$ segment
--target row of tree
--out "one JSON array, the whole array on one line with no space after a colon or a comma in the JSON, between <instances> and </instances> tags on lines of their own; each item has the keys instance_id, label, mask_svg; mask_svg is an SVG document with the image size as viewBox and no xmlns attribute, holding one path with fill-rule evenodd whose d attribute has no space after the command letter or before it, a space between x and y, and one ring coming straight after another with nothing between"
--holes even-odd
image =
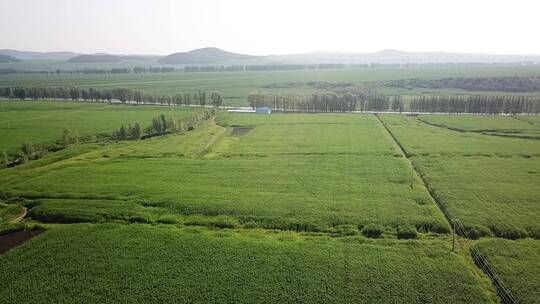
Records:
<instances>
[{"instance_id":1,"label":"row of tree","mask_svg":"<svg viewBox=\"0 0 540 304\"><path fill-rule=\"evenodd\" d=\"M289 94L252 92L248 96L248 102L252 108L269 107L276 110L289 111L314 112L330 112L365 111L386 111L388 110L403 111L403 102L400 96L391 96L360 93L362 94L348 92L342 93L330 92L306 94Z\"/></svg>"},{"instance_id":2,"label":"row of tree","mask_svg":"<svg viewBox=\"0 0 540 304\"><path fill-rule=\"evenodd\" d=\"M178 70L173 67L134 67L132 68L116 68L106 69L94 68L90 68L71 70L63 70L59 69L51 70L17 70L13 68L0 68L0 74L30 74L51 75L68 74L72 75L77 74L124 74L134 73L138 74L143 73L170 73Z\"/></svg>"},{"instance_id":3,"label":"row of tree","mask_svg":"<svg viewBox=\"0 0 540 304\"><path fill-rule=\"evenodd\" d=\"M199 122L209 119L215 115L216 111L214 108L202 108L192 113L188 116L180 118L167 117L163 114L153 118L151 122L144 130L139 123L130 124L126 125L122 124L119 129L112 132L112 136L106 135L100 135L102 139L107 140L111 138L115 140L136 140L151 137L193 130ZM36 147L31 141L25 141L21 146L19 152L10 155L4 150L0 155L0 168L7 167L11 162L24 163L30 160L37 159L44 155L50 151L55 151L73 144L77 144L81 142L92 142L96 140L94 135L93 137L79 138L79 133L68 128L64 128L60 137L54 145L46 144L38 144Z\"/></svg>"},{"instance_id":4,"label":"row of tree","mask_svg":"<svg viewBox=\"0 0 540 304\"><path fill-rule=\"evenodd\" d=\"M202 91L179 93L173 96L167 95L159 95L151 93L146 93L138 89L120 88L103 90L91 88L71 87L4 87L0 89L0 97L9 98L40 100L51 99L58 99L78 101L110 102L113 100L118 100L122 102L146 103L153 104L157 103L171 105L201 105L199 106L212 105L218 107L222 104L223 98L219 92L210 92Z\"/></svg>"},{"instance_id":5,"label":"row of tree","mask_svg":"<svg viewBox=\"0 0 540 304\"><path fill-rule=\"evenodd\" d=\"M501 91L524 92L531 92L540 91L540 77L536 76L509 76L507 77L496 77L474 78L466 78L462 77L438 79L403 79L389 82L385 85L410 89L417 87L433 89L455 88L473 91Z\"/></svg>"},{"instance_id":6,"label":"row of tree","mask_svg":"<svg viewBox=\"0 0 540 304\"><path fill-rule=\"evenodd\" d=\"M503 96L499 95L495 96L480 95L460 96L455 95L453 96L422 96L411 101L410 106L411 111L418 112L464 113L503 114L516 114L520 113L535 114L540 113L540 98L533 96Z\"/></svg>"},{"instance_id":7,"label":"row of tree","mask_svg":"<svg viewBox=\"0 0 540 304\"><path fill-rule=\"evenodd\" d=\"M198 122L210 119L217 112L212 108L205 108L194 112L189 116L180 118L167 117L163 114L153 118L151 122L144 130L139 123L130 124L126 125L122 124L120 128L112 133L112 137L117 140L137 140L143 138L188 131L193 130Z\"/></svg>"}]
</instances>

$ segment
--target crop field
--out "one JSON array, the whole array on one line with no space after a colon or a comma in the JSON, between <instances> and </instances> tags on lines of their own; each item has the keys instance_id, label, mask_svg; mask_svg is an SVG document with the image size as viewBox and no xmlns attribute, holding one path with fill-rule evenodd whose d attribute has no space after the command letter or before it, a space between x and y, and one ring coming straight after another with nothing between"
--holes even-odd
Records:
<instances>
[{"instance_id":1,"label":"crop field","mask_svg":"<svg viewBox=\"0 0 540 304\"><path fill-rule=\"evenodd\" d=\"M180 72L172 73L130 74L89 75L72 74L50 75L0 75L0 87L9 86L25 86L29 87L50 86L79 86L85 88L110 89L117 88L125 88L140 89L146 92L171 95L182 92L194 92L199 90L212 91L220 91L224 97L224 104L234 106L248 106L246 98L250 92L272 90L264 87L270 85L291 82L308 81L344 82L369 86L382 93L394 94L415 95L419 93L426 93L425 90L405 90L386 87L377 82L408 78L424 78L433 79L449 77L471 77L520 75L524 76L535 75L540 75L540 68L533 66L491 67L487 66L471 68L464 67L436 68L409 68L405 69L391 68L324 70L246 72L227 72L193 73ZM444 90L445 94L456 93L456 90ZM295 90L301 92L307 91L301 87Z\"/></svg>"},{"instance_id":2,"label":"crop field","mask_svg":"<svg viewBox=\"0 0 540 304\"><path fill-rule=\"evenodd\" d=\"M462 115L421 115L417 118L426 123L438 126L443 126L454 130L470 132L480 132L490 134L511 136L518 137L540 138L540 125L534 123L534 116L496 116L490 115L486 116ZM532 118L532 121L528 120Z\"/></svg>"},{"instance_id":3,"label":"crop field","mask_svg":"<svg viewBox=\"0 0 540 304\"><path fill-rule=\"evenodd\" d=\"M518 303L536 303L540 297L540 286L538 283L538 269L540 269L540 242L537 240L519 240L515 241L498 239L484 239L479 242L477 246L497 272L498 276L508 285L512 292Z\"/></svg>"},{"instance_id":4,"label":"crop field","mask_svg":"<svg viewBox=\"0 0 540 304\"><path fill-rule=\"evenodd\" d=\"M242 114L228 115L222 119L232 125L244 125L253 128L243 136L236 136L231 130L213 124L190 133L134 143L121 143L89 151L80 147L84 153L50 164L47 157L40 160L44 165L40 166L38 162L3 171L0 178L6 186L5 195L37 198L100 199L131 202L130 208L138 209L140 214L154 221L162 214L176 215L179 221L190 222L205 216L211 217L210 221L227 219L230 225L313 231L329 231L338 226L346 226L356 230L368 224L380 224L393 234L399 225L409 224L424 232L448 232L448 225L417 176L411 176L412 167L400 154L375 117L371 115L286 115L258 116L254 119ZM33 215L43 220L65 217L81 217L70 213L85 212L84 205L102 215L97 203L90 200L79 204L74 208L59 207L57 202L45 202L33 211ZM78 154L67 150L65 155Z\"/></svg>"},{"instance_id":5,"label":"crop field","mask_svg":"<svg viewBox=\"0 0 540 304\"><path fill-rule=\"evenodd\" d=\"M55 228L25 245L0 257L1 291L6 301L12 303L54 302L59 303L118 303L128 298L131 303L207 302L220 303L274 303L278 302L323 303L387 303L391 302L446 303L489 303L490 298L482 289L470 267L459 257L449 251L449 244L434 240L420 244L394 241L367 241L357 238L340 240L312 235L300 235L293 233L271 233L254 230L246 231L211 231L199 228L178 228L170 226L130 225L76 225ZM41 292L27 293L30 288Z\"/></svg>"},{"instance_id":6,"label":"crop field","mask_svg":"<svg viewBox=\"0 0 540 304\"><path fill-rule=\"evenodd\" d=\"M61 138L63 130L67 128L78 133L81 137L95 135L99 133L110 133L119 128L121 124L131 124L137 122L144 127L150 124L152 118L163 113L170 117L180 117L190 114L191 108L171 108L159 106L123 106L103 104L76 102L46 101L24 101L0 100L0 152L13 152L19 149L23 142L29 141L35 144L51 143Z\"/></svg>"},{"instance_id":7,"label":"crop field","mask_svg":"<svg viewBox=\"0 0 540 304\"><path fill-rule=\"evenodd\" d=\"M0 152L18 153L24 141L45 145L59 140L65 127L90 140L72 144L34 160L0 169L0 245L15 231L42 231L27 242L0 255L0 292L9 303L115 303L119 302L242 303L501 303L494 284L477 263L468 246L475 245L519 303L534 303L538 297L538 243L540 236L540 116L432 115L305 113L264 115L218 112L215 116L175 133L132 140L102 139L98 134L110 134L124 124L140 123L145 128L160 114L181 119L193 114L196 107L140 106L60 101L24 101L0 100ZM536 67L489 67L481 68L347 70L103 75L0 75L0 85L51 86L70 85L101 88L129 87L162 94L201 90L222 91L227 105L246 105L246 95L252 91L287 91L305 93L318 89L306 86L283 87L270 85L304 81L348 82L368 86L379 93L417 95L423 91L383 87L381 81L414 77L432 78L495 75L540 75ZM457 219L465 228L470 241L458 230L456 248L452 248L452 226L449 220ZM19 224L20 215L28 212Z\"/></svg>"},{"instance_id":8,"label":"crop field","mask_svg":"<svg viewBox=\"0 0 540 304\"><path fill-rule=\"evenodd\" d=\"M537 238L540 227L538 221L540 192L537 186L540 182L539 160L540 142L536 140L509 138L472 133L464 133L425 124L414 118L387 115L381 117L408 154L413 157L413 162L440 202L446 206L450 213L461 221L468 227L475 230L475 234L486 235L493 234L504 237L517 238L529 236ZM478 125L482 126L484 117L478 117ZM471 122L467 116L463 118L464 123Z\"/></svg>"}]
</instances>

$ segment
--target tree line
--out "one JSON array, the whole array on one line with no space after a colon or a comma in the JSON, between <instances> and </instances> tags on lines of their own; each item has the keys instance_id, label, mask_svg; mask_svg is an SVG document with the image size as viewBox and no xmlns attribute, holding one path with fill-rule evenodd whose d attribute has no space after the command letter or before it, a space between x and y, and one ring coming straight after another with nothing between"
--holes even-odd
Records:
<instances>
[{"instance_id":1,"label":"tree line","mask_svg":"<svg viewBox=\"0 0 540 304\"><path fill-rule=\"evenodd\" d=\"M123 124L109 135L105 134L98 134L101 141L114 140L120 141L129 140L136 140L193 130L199 122L207 120L214 116L217 111L213 108L204 108L193 112L189 116L180 118L167 117L163 114L153 118L148 126L144 129L137 121L133 124ZM51 151L58 151L70 145L75 144L98 141L96 136L88 136L84 138L80 138L78 132L72 130L66 127L62 132L61 137L52 144L42 144L35 145L29 141L24 141L17 153L10 155L4 150L0 155L0 168L5 167L11 164L18 164L39 158Z\"/></svg>"},{"instance_id":2,"label":"tree line","mask_svg":"<svg viewBox=\"0 0 540 304\"><path fill-rule=\"evenodd\" d=\"M70 70L63 70L59 69L51 70L17 70L13 68L0 68L0 74L29 74L52 75L67 74L71 75L78 74L126 74L133 73L137 74L146 73L170 73L174 72L178 70L173 67L134 67L132 68L114 68L108 69L90 68Z\"/></svg>"},{"instance_id":3,"label":"tree line","mask_svg":"<svg viewBox=\"0 0 540 304\"><path fill-rule=\"evenodd\" d=\"M466 78L462 77L438 79L403 79L389 82L385 85L410 89L415 87L433 89L437 89L454 88L473 91L498 91L521 92L531 92L540 91L540 77L536 76L509 76L505 77Z\"/></svg>"},{"instance_id":4,"label":"tree line","mask_svg":"<svg viewBox=\"0 0 540 304\"><path fill-rule=\"evenodd\" d=\"M148 126L143 129L139 123L130 124L126 125L122 124L119 129L112 133L112 138L118 140L135 140L168 134L183 132L193 130L198 122L207 120L214 116L217 111L213 108L204 108L189 115L190 116L179 118L167 117L163 114L153 118Z\"/></svg>"},{"instance_id":5,"label":"tree line","mask_svg":"<svg viewBox=\"0 0 540 304\"><path fill-rule=\"evenodd\" d=\"M174 95L160 95L152 93L147 93L137 89L122 88L110 89L101 89L74 87L4 87L0 89L0 97L8 98L40 100L51 99L56 99L78 101L105 102L110 102L114 99L124 103L129 102L154 104L181 105L198 105L203 106L210 105L218 107L222 105L223 99L222 95L218 92L212 92L200 91L179 93Z\"/></svg>"},{"instance_id":6,"label":"tree line","mask_svg":"<svg viewBox=\"0 0 540 304\"><path fill-rule=\"evenodd\" d=\"M334 112L363 111L386 111L390 110L403 111L403 102L401 96L390 96L375 94L344 92L343 93L329 92L305 94L291 94L269 93L252 92L248 96L248 103L252 108L269 107L276 110L287 111L316 112Z\"/></svg>"},{"instance_id":7,"label":"tree line","mask_svg":"<svg viewBox=\"0 0 540 304\"><path fill-rule=\"evenodd\" d=\"M540 113L540 98L533 96L505 96L499 95L495 96L481 95L457 96L443 96L432 95L428 96L423 96L413 99L410 104L411 111L416 112L430 112L453 113L469 113L492 114L517 114L521 113L534 114Z\"/></svg>"}]
</instances>

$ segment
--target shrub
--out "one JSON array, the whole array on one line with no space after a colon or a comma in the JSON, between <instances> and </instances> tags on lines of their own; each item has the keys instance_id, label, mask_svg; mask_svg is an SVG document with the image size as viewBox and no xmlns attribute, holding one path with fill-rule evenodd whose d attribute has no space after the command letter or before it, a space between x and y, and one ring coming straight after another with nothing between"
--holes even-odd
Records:
<instances>
[{"instance_id":1,"label":"shrub","mask_svg":"<svg viewBox=\"0 0 540 304\"><path fill-rule=\"evenodd\" d=\"M513 240L524 238L526 238L528 235L527 231L509 224L499 223L498 224L494 224L490 225L490 230L498 237L505 238Z\"/></svg>"},{"instance_id":2,"label":"shrub","mask_svg":"<svg viewBox=\"0 0 540 304\"><path fill-rule=\"evenodd\" d=\"M480 225L467 225L463 228L467 234L467 236L471 239L475 240L480 238L481 237L488 236L492 235L491 231L485 227Z\"/></svg>"},{"instance_id":3,"label":"shrub","mask_svg":"<svg viewBox=\"0 0 540 304\"><path fill-rule=\"evenodd\" d=\"M157 223L166 224L178 224L179 222L179 220L174 216L170 215L166 215L161 217L156 220Z\"/></svg>"},{"instance_id":4,"label":"shrub","mask_svg":"<svg viewBox=\"0 0 540 304\"><path fill-rule=\"evenodd\" d=\"M340 225L335 227L334 226L333 232L338 236L347 236L356 235L359 233L358 228L352 225Z\"/></svg>"},{"instance_id":5,"label":"shrub","mask_svg":"<svg viewBox=\"0 0 540 304\"><path fill-rule=\"evenodd\" d=\"M397 231L397 235L398 239L414 239L418 236L417 235L416 227L410 224L405 224L407 225L402 225L398 226Z\"/></svg>"},{"instance_id":6,"label":"shrub","mask_svg":"<svg viewBox=\"0 0 540 304\"><path fill-rule=\"evenodd\" d=\"M128 221L131 223L150 223L150 219L148 217L141 215L133 215L128 218Z\"/></svg>"},{"instance_id":7,"label":"shrub","mask_svg":"<svg viewBox=\"0 0 540 304\"><path fill-rule=\"evenodd\" d=\"M376 224L368 224L370 225L366 225L362 230L362 234L370 238L379 238L382 234L384 231L384 227L380 225Z\"/></svg>"}]
</instances>

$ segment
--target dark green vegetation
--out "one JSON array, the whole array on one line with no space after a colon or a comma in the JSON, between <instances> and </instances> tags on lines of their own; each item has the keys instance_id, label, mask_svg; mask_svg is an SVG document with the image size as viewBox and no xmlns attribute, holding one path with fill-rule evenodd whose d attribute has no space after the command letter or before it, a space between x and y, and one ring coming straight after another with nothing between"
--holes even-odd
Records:
<instances>
[{"instance_id":1,"label":"dark green vegetation","mask_svg":"<svg viewBox=\"0 0 540 304\"><path fill-rule=\"evenodd\" d=\"M141 225L78 225L52 228L49 232L0 257L1 291L5 301L12 303L54 302L59 303L115 303L128 300L132 303L191 303L195 302L214 303L383 303L396 302L419 303L488 303L489 299L462 258L450 252L448 243L435 240L418 243L391 241L368 241L362 238L353 237L337 240L321 236L257 231L209 231L204 229Z\"/></svg>"},{"instance_id":2,"label":"dark green vegetation","mask_svg":"<svg viewBox=\"0 0 540 304\"><path fill-rule=\"evenodd\" d=\"M410 89L417 88L441 89L454 88L472 91L502 91L525 92L536 92L540 91L540 77L522 77L512 76L510 77L478 78L446 78L434 80L432 79L406 79L398 80L387 83L388 86L393 86Z\"/></svg>"},{"instance_id":3,"label":"dark green vegetation","mask_svg":"<svg viewBox=\"0 0 540 304\"><path fill-rule=\"evenodd\" d=\"M540 242L537 240L521 240L515 241L496 239L486 239L480 241L477 247L491 265L496 269L498 277L508 286L518 303L537 303L540 296L540 286L538 283L538 269L540 269Z\"/></svg>"}]
</instances>

